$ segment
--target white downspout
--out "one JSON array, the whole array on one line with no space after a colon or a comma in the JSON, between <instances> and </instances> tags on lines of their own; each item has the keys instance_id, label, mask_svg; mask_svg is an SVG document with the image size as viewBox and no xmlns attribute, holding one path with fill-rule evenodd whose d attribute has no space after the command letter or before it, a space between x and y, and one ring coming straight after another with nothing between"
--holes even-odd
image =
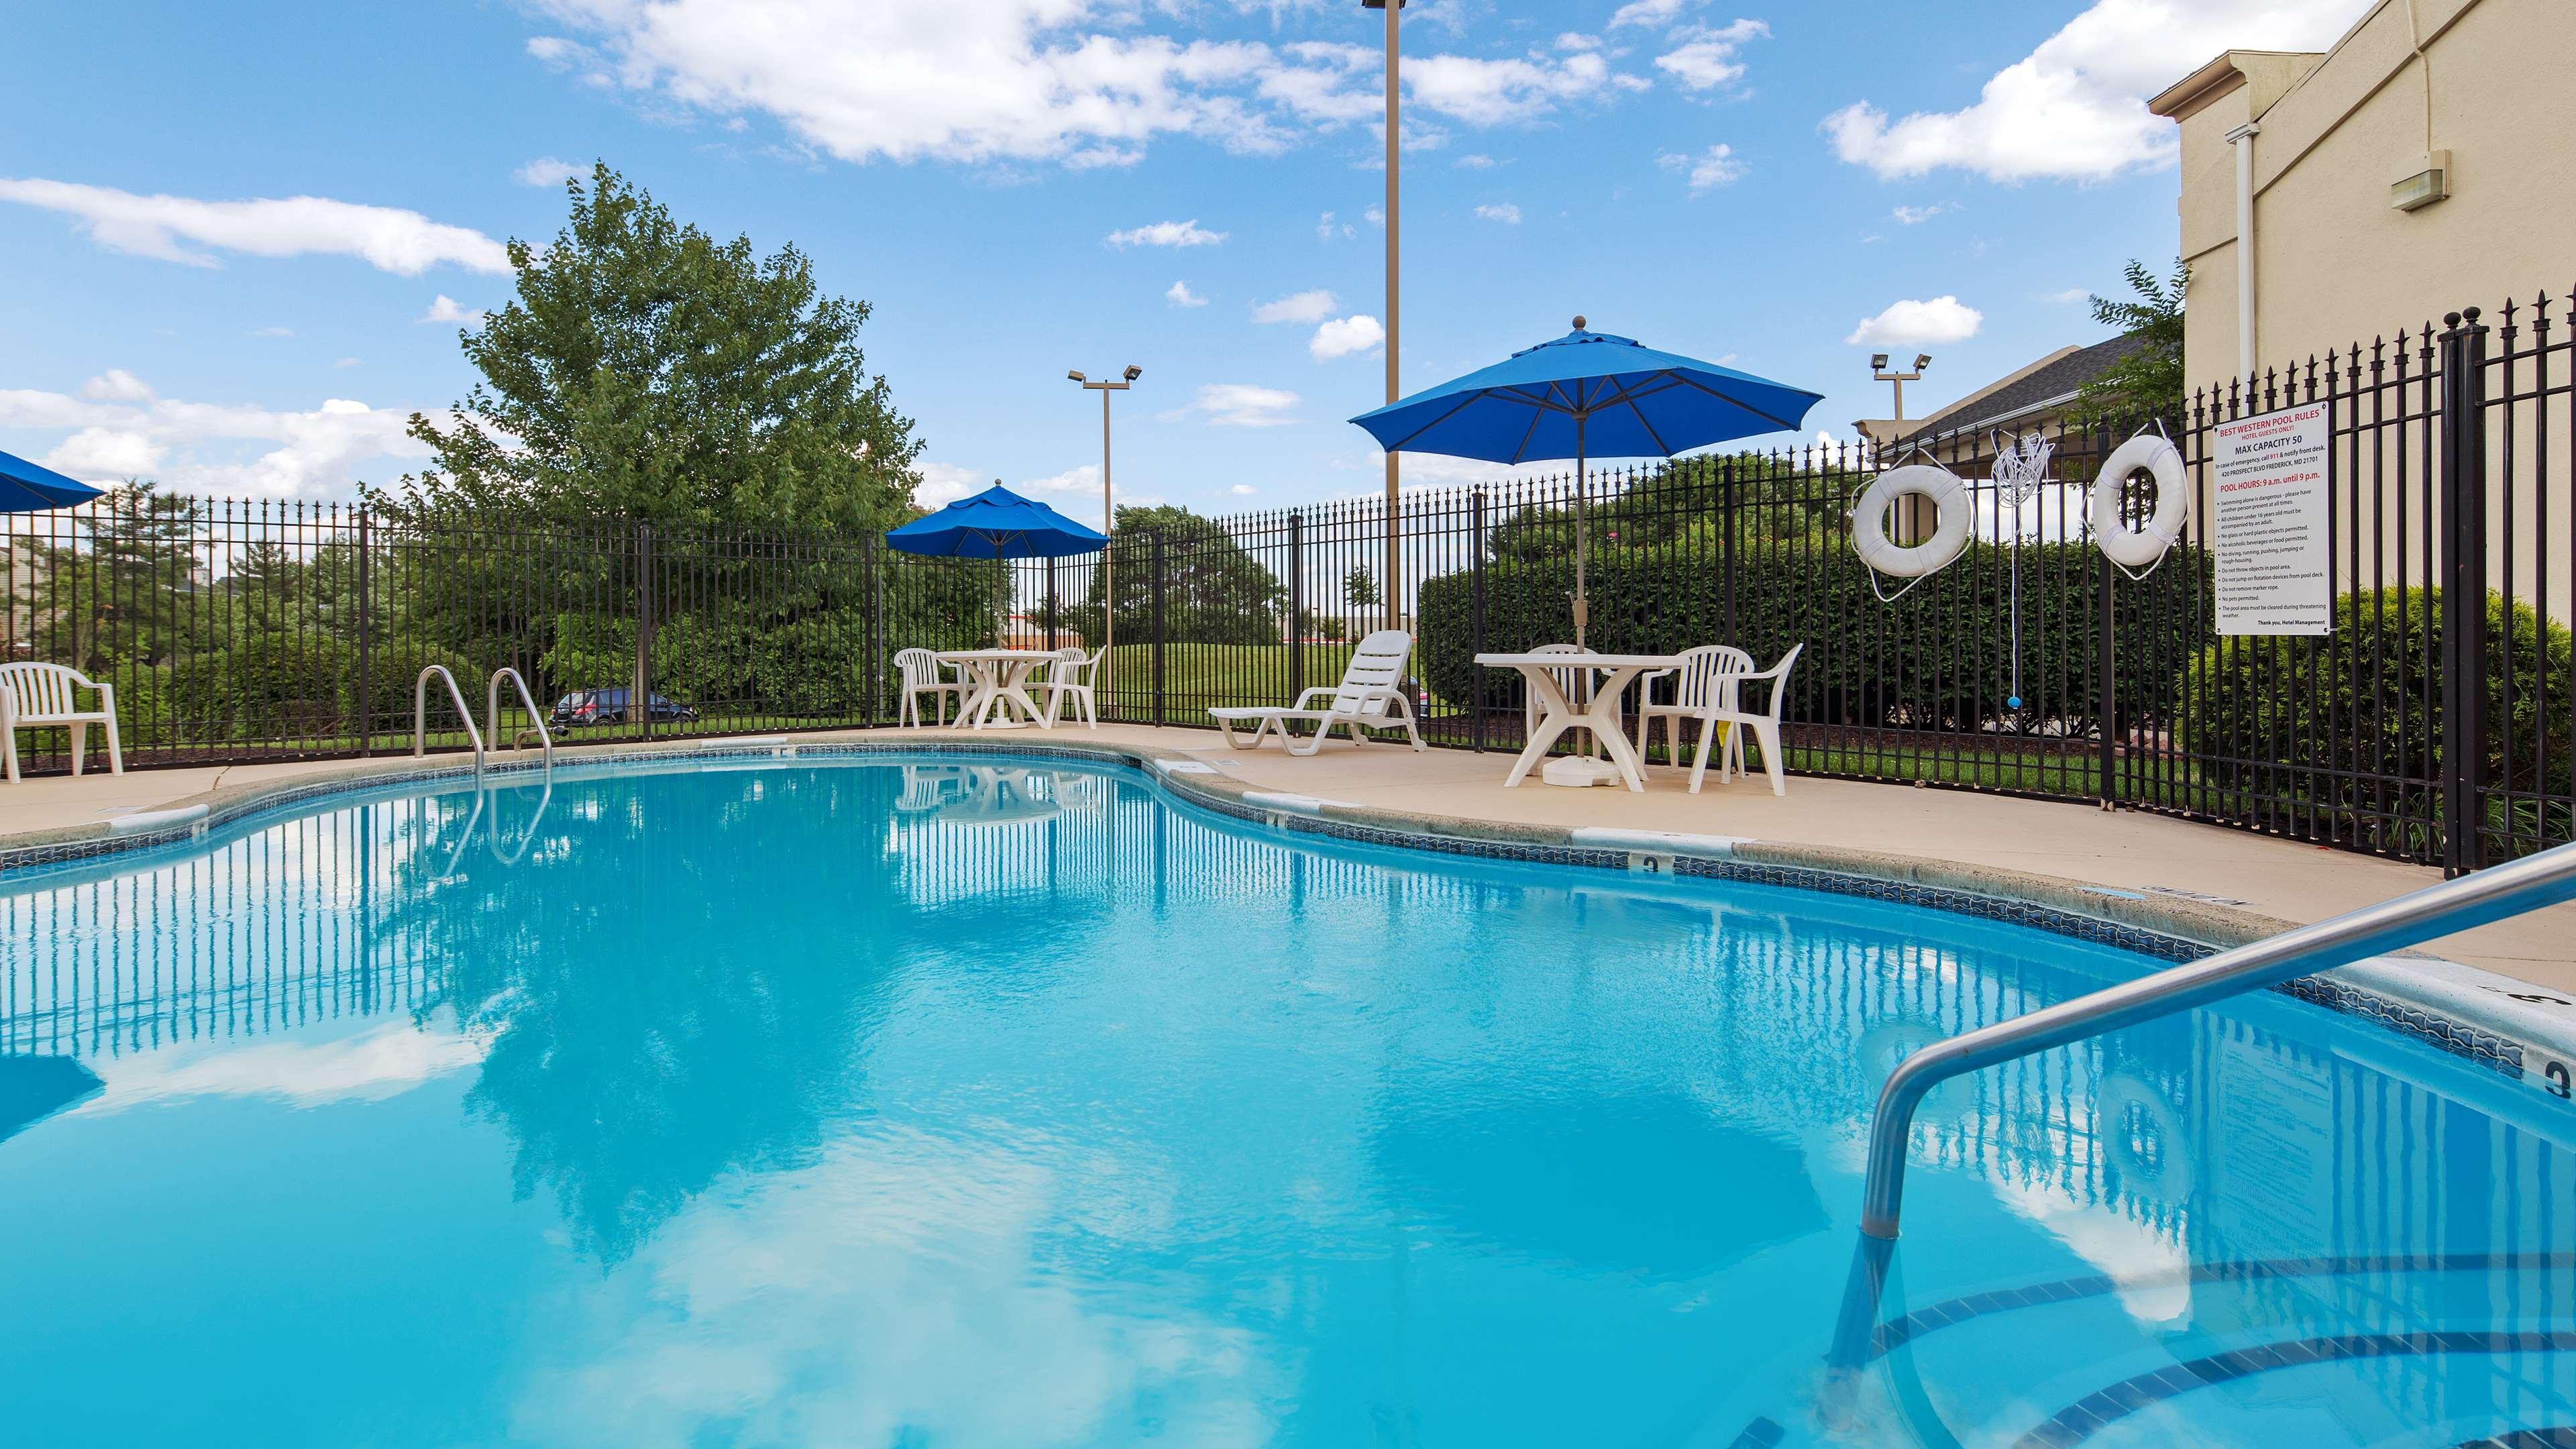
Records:
<instances>
[{"instance_id":1,"label":"white downspout","mask_svg":"<svg viewBox=\"0 0 2576 1449\"><path fill-rule=\"evenodd\" d=\"M2239 376L2251 379L2257 367L2257 278L2254 198L2254 161L2252 139L2260 133L2259 125L2251 121L2228 132L2225 138L2234 149L2236 176L2236 239L2238 287Z\"/></svg>"}]
</instances>

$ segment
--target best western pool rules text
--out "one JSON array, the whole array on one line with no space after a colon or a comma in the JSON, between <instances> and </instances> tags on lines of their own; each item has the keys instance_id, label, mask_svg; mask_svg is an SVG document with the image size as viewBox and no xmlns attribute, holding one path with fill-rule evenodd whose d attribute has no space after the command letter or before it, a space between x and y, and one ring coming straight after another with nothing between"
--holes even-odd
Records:
<instances>
[{"instance_id":1,"label":"best western pool rules text","mask_svg":"<svg viewBox=\"0 0 2576 1449\"><path fill-rule=\"evenodd\" d=\"M2328 481L2329 428L2326 407L2319 405L2286 409L2217 426L2214 437L2214 540L2217 629L2221 635L2324 635L2331 632L2332 584Z\"/></svg>"}]
</instances>

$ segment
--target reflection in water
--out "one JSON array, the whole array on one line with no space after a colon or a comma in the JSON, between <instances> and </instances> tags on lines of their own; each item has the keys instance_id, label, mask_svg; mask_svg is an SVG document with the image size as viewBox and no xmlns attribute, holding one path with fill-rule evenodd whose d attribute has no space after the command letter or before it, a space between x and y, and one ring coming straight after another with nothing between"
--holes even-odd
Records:
<instances>
[{"instance_id":1,"label":"reflection in water","mask_svg":"<svg viewBox=\"0 0 2576 1449\"><path fill-rule=\"evenodd\" d=\"M1283 839L1167 808L1147 784L1096 769L980 764L724 765L349 804L144 866L53 870L0 885L0 1201L55 1214L43 1195L139 1159L108 1134L203 1123L163 1161L235 1154L253 1110L303 1114L279 1141L353 1125L330 1152L297 1152L293 1200L480 1247L448 1276L469 1287L494 1359L448 1376L477 1386L480 1429L413 1402L413 1438L489 1439L500 1421L531 1443L1680 1442L1742 1429L1749 1405L1812 1433L1794 1407L1830 1328L1848 1251L1860 1132L1883 1073L1911 1044L2033 1010L2141 963L2056 939L1836 897L1370 852ZM2546 1269L2422 1272L2432 1254L2576 1251L2567 1131L2510 1089L2416 1046L2274 997L2011 1063L1954 1084L1918 1121L1914 1213L1881 1316L1932 1325L1870 1360L1887 1397L1853 1421L1917 1437L2016 1433L2105 1385L2103 1374L2273 1335L2567 1322L2571 1275ZM2389 1358L2339 1365L2335 1422L2530 1423L2570 1397L2566 1356ZM2039 1282L2092 1285L2046 1312L1933 1310ZM454 1162L392 1206L363 1186L415 1158ZM2334 1259L2331 1271L2205 1272L2213 1264ZM198 1259L211 1282L263 1292L261 1271ZM408 1302L470 1292L444 1278L405 1282Z\"/></svg>"}]
</instances>

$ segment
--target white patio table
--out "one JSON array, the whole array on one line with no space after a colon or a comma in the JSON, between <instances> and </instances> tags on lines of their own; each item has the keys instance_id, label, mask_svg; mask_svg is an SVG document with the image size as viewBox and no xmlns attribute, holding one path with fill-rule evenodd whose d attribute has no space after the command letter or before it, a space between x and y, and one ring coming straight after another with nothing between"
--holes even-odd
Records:
<instances>
[{"instance_id":1,"label":"white patio table","mask_svg":"<svg viewBox=\"0 0 2576 1449\"><path fill-rule=\"evenodd\" d=\"M1473 658L1479 666L1517 668L1544 713L1505 781L1506 788L1517 786L1542 761L1557 738L1569 729L1586 729L1605 748L1629 791L1643 792L1643 762L1626 736L1619 706L1628 686L1648 670L1677 667L1679 656L1585 653L1482 653ZM1555 671L1592 670L1598 679L1582 706L1571 703L1556 682Z\"/></svg>"},{"instance_id":2,"label":"white patio table","mask_svg":"<svg viewBox=\"0 0 2576 1449\"><path fill-rule=\"evenodd\" d=\"M958 666L968 677L972 686L960 708L959 722L970 729L1012 729L1031 725L1048 728L1043 711L1025 688L1029 674L1057 657L1054 651L1038 650L989 649L937 652L935 659ZM1026 720L1011 718L1010 709L1014 704L1026 713ZM1000 720L987 719L998 711Z\"/></svg>"}]
</instances>

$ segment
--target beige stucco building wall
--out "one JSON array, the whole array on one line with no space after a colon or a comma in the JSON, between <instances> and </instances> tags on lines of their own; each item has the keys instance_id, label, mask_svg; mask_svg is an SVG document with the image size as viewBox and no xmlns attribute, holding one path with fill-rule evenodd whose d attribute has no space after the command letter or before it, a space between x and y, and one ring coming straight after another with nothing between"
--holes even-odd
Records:
<instances>
[{"instance_id":1,"label":"beige stucco building wall","mask_svg":"<svg viewBox=\"0 0 2576 1449\"><path fill-rule=\"evenodd\" d=\"M2443 314L2474 305L2498 325L2508 299L2528 306L2545 291L2564 338L2576 248L2576 0L2382 0L2324 55L2236 51L2219 56L2151 101L2151 109L2179 124L2179 252L2193 270L2187 290L2186 389L2224 388L2241 374L2237 158L2229 136L2251 122L2256 371L2288 370L2335 351L2440 327ZM2572 617L2569 450L2556 445L2544 465L2529 443L2545 409L2549 433L2564 438L2576 414L2564 399L2512 408L2520 441L2507 463L2504 408L2490 409L2491 580L2562 620ZM2374 570L2387 582L2428 583L2430 546L2420 453L2409 478L2387 483L2375 511L2366 496L2350 496L2337 518L2338 590L2367 585ZM2390 186L2446 151L2448 197L2410 212L2393 207ZM2388 478L2394 452L2415 450L2422 431L2380 433L2381 456L2339 458L2339 470ZM2508 549L2501 517L2508 506L2517 521ZM2545 494L2548 531L2535 527ZM2425 401L2410 388L2409 411Z\"/></svg>"},{"instance_id":2,"label":"beige stucco building wall","mask_svg":"<svg viewBox=\"0 0 2576 1449\"><path fill-rule=\"evenodd\" d=\"M2231 51L2156 98L2152 109L2180 123L2179 252L2194 270L2188 290L2187 384L2199 388L2239 375L2236 163L2228 134L2253 121L2257 363L2272 368L2426 323L2471 303L2494 315L2508 297L2528 301L2544 288L2561 299L2576 275L2576 116L2567 99L2576 78L2576 4L2568 0L2383 0L2324 56ZM2428 150L2450 152L2450 197L2410 213L2390 205L2390 183L2419 169Z\"/></svg>"}]
</instances>

